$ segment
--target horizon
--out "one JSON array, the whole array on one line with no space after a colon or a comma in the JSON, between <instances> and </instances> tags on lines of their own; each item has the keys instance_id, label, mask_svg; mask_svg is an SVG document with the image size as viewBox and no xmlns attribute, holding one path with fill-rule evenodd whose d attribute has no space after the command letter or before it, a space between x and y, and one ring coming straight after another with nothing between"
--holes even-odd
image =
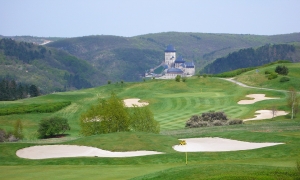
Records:
<instances>
[{"instance_id":1,"label":"horizon","mask_svg":"<svg viewBox=\"0 0 300 180\"><path fill-rule=\"evenodd\" d=\"M29 0L25 1L19 0L12 0L8 1L0 1L2 9L0 13L0 23L2 27L0 30L0 34L4 36L22 36L45 37L65 37L63 38L90 36L95 35L109 35L125 37L132 37L141 35L168 32L186 32L201 33L224 34L240 34L263 35L268 36L272 35L289 34L300 32L300 26L298 23L300 1L296 0L277 1L269 0L260 1L256 0L250 2L245 0L231 1L216 0L212 1L202 0L203 1L191 0L187 1L175 0L170 1L166 0L161 1L157 0L149 1L127 0L128 1L114 0L109 1L101 0L100 1L94 0L78 1L66 0L62 1L56 0Z\"/></svg>"},{"instance_id":2,"label":"horizon","mask_svg":"<svg viewBox=\"0 0 300 180\"><path fill-rule=\"evenodd\" d=\"M81 37L98 36L114 36L128 38L139 36L142 36L152 34L169 33L187 33L204 34L217 34L240 35L244 35L261 36L275 36L280 35L295 34L300 33L300 32L296 32L281 34L262 35L256 34L242 34L224 33L211 33L193 32L181 32L173 31L169 31L167 32L163 32L151 33L141 34L133 36L121 36L109 34L96 34L80 36L68 37L49 36L43 36L25 35L17 35L13 36L7 35L8 36L0 34L0 36L5 37L29 37L46 38L77 38Z\"/></svg>"}]
</instances>

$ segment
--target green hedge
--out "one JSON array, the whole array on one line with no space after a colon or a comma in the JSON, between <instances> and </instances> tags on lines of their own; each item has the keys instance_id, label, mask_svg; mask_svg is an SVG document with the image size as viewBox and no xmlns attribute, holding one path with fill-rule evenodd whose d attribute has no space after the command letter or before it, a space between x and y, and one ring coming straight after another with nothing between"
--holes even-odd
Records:
<instances>
[{"instance_id":1,"label":"green hedge","mask_svg":"<svg viewBox=\"0 0 300 180\"><path fill-rule=\"evenodd\" d=\"M55 112L71 104L70 100L66 102L56 102L50 103L36 104L32 104L24 105L26 104L19 105L15 105L7 107L4 107L0 109L0 115L20 114L31 113L48 113Z\"/></svg>"}]
</instances>

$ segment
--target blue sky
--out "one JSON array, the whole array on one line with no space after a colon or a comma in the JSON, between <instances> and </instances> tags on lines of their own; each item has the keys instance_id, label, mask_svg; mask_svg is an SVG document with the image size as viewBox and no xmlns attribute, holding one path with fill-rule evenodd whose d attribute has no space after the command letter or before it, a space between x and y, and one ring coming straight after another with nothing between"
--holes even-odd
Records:
<instances>
[{"instance_id":1,"label":"blue sky","mask_svg":"<svg viewBox=\"0 0 300 180\"><path fill-rule=\"evenodd\" d=\"M240 34L248 34L267 35L284 34L296 32L300 32L300 0L0 0L0 35L8 36L23 35L50 37L74 37L92 35L109 35L124 36L128 37L145 34L174 31L182 32L223 33Z\"/></svg>"}]
</instances>

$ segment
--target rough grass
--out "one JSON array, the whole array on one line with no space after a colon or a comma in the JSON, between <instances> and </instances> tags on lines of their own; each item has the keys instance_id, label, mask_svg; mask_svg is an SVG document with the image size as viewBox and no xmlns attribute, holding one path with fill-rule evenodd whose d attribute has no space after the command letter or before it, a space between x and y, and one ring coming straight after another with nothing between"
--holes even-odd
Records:
<instances>
[{"instance_id":1,"label":"rough grass","mask_svg":"<svg viewBox=\"0 0 300 180\"><path fill-rule=\"evenodd\" d=\"M300 78L300 63L285 63L281 64L276 64L271 66L258 68L258 72L255 70L250 71L242 74L236 77L236 80L246 84L252 86L267 88L278 89L285 90L289 90L290 87L294 87L297 91L300 91L300 82L299 84ZM277 79L268 80L268 79L265 74L265 71L275 72L275 68L279 65L283 65L285 66L289 69L289 73L286 77L290 78L290 81L284 82L280 82L281 77L285 77L281 75L278 75Z\"/></svg>"}]
</instances>

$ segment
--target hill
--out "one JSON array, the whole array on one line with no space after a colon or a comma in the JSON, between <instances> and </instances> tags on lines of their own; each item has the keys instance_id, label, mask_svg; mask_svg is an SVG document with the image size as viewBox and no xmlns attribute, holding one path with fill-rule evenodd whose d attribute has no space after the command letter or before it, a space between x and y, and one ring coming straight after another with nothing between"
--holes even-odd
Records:
<instances>
[{"instance_id":1,"label":"hill","mask_svg":"<svg viewBox=\"0 0 300 180\"><path fill-rule=\"evenodd\" d=\"M271 109L273 104L276 103L279 110L288 110L285 99L286 94L282 92L276 92L264 90L243 88L233 83L222 80L218 78L204 78L194 77L188 78L186 82L177 82L174 80L160 80L156 79L143 82L127 83L129 82L108 84L94 88L86 89L75 91L56 93L38 97L10 102L0 102L0 108L4 108L10 105L15 108L19 105L24 105L28 106L33 105L50 106L56 103L66 102L70 102L71 104L59 111L50 113L37 113L15 114L0 116L0 124L5 127L9 127L10 122L6 119L20 119L26 121L30 118L30 123L24 125L29 131L36 131L37 124L40 119L51 116L61 116L69 119L71 126L71 134L77 136L79 128L78 120L81 114L86 111L89 107L98 102L99 98L108 98L113 90L121 99L137 98L150 103L149 107L154 114L155 119L159 122L162 130L181 129L185 127L185 122L193 115L211 111L222 111L226 113L228 117L232 119L237 118L243 119L253 117L256 110L263 109ZM247 84L256 86L287 90L291 86L298 85L294 87L299 90L298 83L300 79L299 63L288 63L287 66L290 70L288 77L292 80L285 82L283 87L278 78L273 80L266 80L264 73L265 69L274 71L275 65L264 67L257 67L259 74L254 70L240 75L237 78L245 79L250 82L244 82ZM256 94L262 93L269 97L282 97L278 100L271 100L253 105L242 106L236 103L240 100L244 99L247 94ZM258 80L263 80L263 84ZM33 136L27 131L29 136ZM267 83L272 84L267 86Z\"/></svg>"},{"instance_id":2,"label":"hill","mask_svg":"<svg viewBox=\"0 0 300 180\"><path fill-rule=\"evenodd\" d=\"M269 109L275 105L280 110L290 111L286 105L286 93L282 92L259 89L241 87L233 83L217 78L190 77L186 82L177 82L173 80L162 80L154 79L143 82L110 84L94 88L66 92L62 92L10 102L0 102L0 109L23 109L19 107L34 105L41 105L48 107L56 103L70 102L69 105L59 110L46 113L34 112L19 114L0 115L0 128L9 131L18 118L22 121L25 140L12 143L0 143L0 167L1 176L5 179L30 179L34 177L45 179L81 179L86 176L90 179L180 179L227 179L299 179L299 151L300 147L299 140L300 131L299 117L293 120L289 119L289 115L277 117L273 119L257 121L248 121L241 125L194 128L188 129L184 127L186 120L193 115L209 111L223 111L231 118L244 118L253 117L257 109ZM149 102L149 107L154 114L156 120L160 122L162 130L160 134L156 134L137 132L121 132L84 137L78 136L80 114L98 102L98 98L108 98L112 90L122 99L133 98L139 98L143 101ZM159 155L126 158L82 157L56 158L37 160L31 160L17 157L16 150L32 146L46 145L72 145L96 147L106 150L115 152L145 150L165 152ZM221 152L177 152L171 147L180 143L177 139L194 138L215 137L258 143L267 142L285 143L280 145L250 150ZM66 137L41 140L36 138L36 131L41 118L59 116L68 119L71 129ZM280 97L280 99L267 100L247 105L240 105L236 103L248 94L255 94L262 93L269 97ZM289 77L299 83L299 69L291 69ZM274 69L271 65L268 69L260 69L268 67L259 67L259 71ZM290 67L294 66L299 68L299 63L289 63ZM188 165L186 165L186 157L188 157ZM276 81L269 81L275 85Z\"/></svg>"},{"instance_id":3,"label":"hill","mask_svg":"<svg viewBox=\"0 0 300 180\"><path fill-rule=\"evenodd\" d=\"M242 49L236 52L230 53L228 56L217 59L213 62L204 67L201 73L216 74L237 69L242 68L254 67L258 66L279 60L288 60L292 62L300 62L300 44L268 44L257 48L252 48Z\"/></svg>"},{"instance_id":4,"label":"hill","mask_svg":"<svg viewBox=\"0 0 300 180\"><path fill-rule=\"evenodd\" d=\"M34 84L40 89L42 93L49 93L55 91L63 91L73 89L78 89L91 87L104 83L105 76L88 63L64 51L56 49L25 42L18 42L11 39L0 39L0 77L3 78L15 79L16 83Z\"/></svg>"},{"instance_id":5,"label":"hill","mask_svg":"<svg viewBox=\"0 0 300 180\"><path fill-rule=\"evenodd\" d=\"M283 90L290 90L288 89L292 87L294 88L298 91L300 91L300 83L299 85L300 77L300 63L281 63L279 64L274 64L274 65L258 67L254 70L243 73L235 77L236 80L245 84L252 86L266 88L278 89ZM289 71L288 75L284 76L285 75L278 75L278 77L274 79L269 80L267 77L268 76L264 73L267 71L271 72L275 72L275 70L278 65L287 67ZM290 80L282 82L279 80L283 77L286 77Z\"/></svg>"},{"instance_id":6,"label":"hill","mask_svg":"<svg viewBox=\"0 0 300 180\"><path fill-rule=\"evenodd\" d=\"M58 40L46 45L49 47L53 47L64 50L77 57L85 60L100 70L112 80L117 81L123 80L130 81L137 81L145 71L158 65L164 60L164 50L168 44L172 44L176 49L178 55L182 55L186 60L195 62L197 70L198 71L208 64L212 62L216 59L227 55L238 50L253 47L259 47L269 43L273 44L297 42L300 42L300 33L269 36L252 35L222 34L196 33L165 32L167 33L163 33L149 34L131 37L105 36L105 35L70 38Z\"/></svg>"}]
</instances>

